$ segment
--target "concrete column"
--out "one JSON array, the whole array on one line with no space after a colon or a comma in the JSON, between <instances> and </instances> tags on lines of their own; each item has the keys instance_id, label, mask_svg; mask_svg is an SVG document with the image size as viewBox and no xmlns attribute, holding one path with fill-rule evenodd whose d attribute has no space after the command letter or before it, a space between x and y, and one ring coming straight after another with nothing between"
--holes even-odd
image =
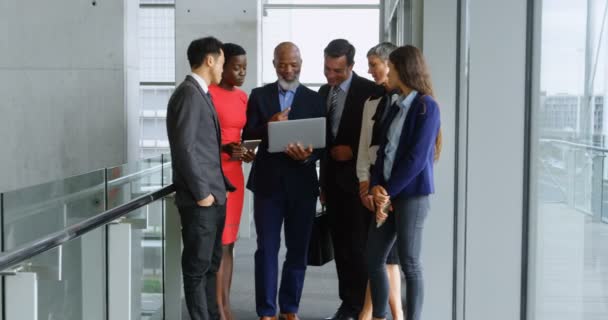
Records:
<instances>
[{"instance_id":1,"label":"concrete column","mask_svg":"<svg viewBox=\"0 0 608 320\"><path fill-rule=\"evenodd\" d=\"M139 52L138 24L139 8L139 1L128 0L124 0L124 34L123 38L124 46L124 93L125 127L126 133L125 150L126 162L132 162L137 161L140 157L139 147L140 137L140 94L139 85L140 81Z\"/></svg>"},{"instance_id":2,"label":"concrete column","mask_svg":"<svg viewBox=\"0 0 608 320\"><path fill-rule=\"evenodd\" d=\"M524 169L527 158L525 151L526 131L526 88L530 86L526 77L526 55L528 0L503 1L499 0L466 0L468 18L463 23L467 28L466 58L467 90L461 93L467 95L467 106L460 110L466 115L466 126L459 128L458 134L466 136L466 142L460 149L466 156L466 162L458 164L464 166L465 174L458 179L465 179L466 188L458 192L465 192L465 213L466 229L458 231L465 232L465 266L464 319L471 320L491 319L496 320L519 319L522 297L526 292L522 287L522 262L524 258L522 248L524 205L524 192L527 188Z\"/></svg>"},{"instance_id":3,"label":"concrete column","mask_svg":"<svg viewBox=\"0 0 608 320\"><path fill-rule=\"evenodd\" d=\"M452 319L452 307L435 308L430 306L452 306L453 292L455 241L454 237L456 182L455 178L457 135L457 97L458 33L458 8L457 1L435 0L423 1L413 1L413 22L412 39L416 45L422 48L431 72L436 98L440 106L443 141L441 157L435 165L435 181L436 193L432 197L431 211L426 222L422 249L426 284L424 318L433 319Z\"/></svg>"},{"instance_id":4,"label":"concrete column","mask_svg":"<svg viewBox=\"0 0 608 320\"><path fill-rule=\"evenodd\" d=\"M105 246L105 231L103 228L87 234L81 238L80 253L81 278L80 282L82 285L81 297L82 305L82 315L86 315L87 320L105 320L105 295L106 291L105 266L105 250L103 250Z\"/></svg>"},{"instance_id":5,"label":"concrete column","mask_svg":"<svg viewBox=\"0 0 608 320\"><path fill-rule=\"evenodd\" d=\"M6 310L5 311L6 320L38 320L38 283L37 274L32 272L25 272L14 275L5 277L5 292L11 292L5 295Z\"/></svg>"},{"instance_id":6,"label":"concrete column","mask_svg":"<svg viewBox=\"0 0 608 320\"><path fill-rule=\"evenodd\" d=\"M182 244L181 235L181 224L178 210L174 203L174 195L166 197L163 201L165 208L165 237L164 274L164 287L165 303L164 307L166 319L182 319L181 310L182 312L182 297L184 296L181 263Z\"/></svg>"},{"instance_id":7,"label":"concrete column","mask_svg":"<svg viewBox=\"0 0 608 320\"><path fill-rule=\"evenodd\" d=\"M139 309L141 306L132 304L132 274L131 270L132 264L132 234L131 225L126 223L112 224L108 226L108 250L111 254L108 258L108 320L131 320L132 316L133 308Z\"/></svg>"}]
</instances>

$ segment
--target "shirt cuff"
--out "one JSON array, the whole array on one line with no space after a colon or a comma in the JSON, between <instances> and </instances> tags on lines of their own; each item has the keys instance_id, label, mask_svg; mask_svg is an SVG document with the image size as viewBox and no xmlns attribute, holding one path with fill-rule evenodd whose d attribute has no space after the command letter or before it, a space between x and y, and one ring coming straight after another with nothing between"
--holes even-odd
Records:
<instances>
[{"instance_id":1,"label":"shirt cuff","mask_svg":"<svg viewBox=\"0 0 608 320\"><path fill-rule=\"evenodd\" d=\"M357 175L359 182L365 181L369 181L370 179L370 177L368 173L361 173L357 174Z\"/></svg>"}]
</instances>

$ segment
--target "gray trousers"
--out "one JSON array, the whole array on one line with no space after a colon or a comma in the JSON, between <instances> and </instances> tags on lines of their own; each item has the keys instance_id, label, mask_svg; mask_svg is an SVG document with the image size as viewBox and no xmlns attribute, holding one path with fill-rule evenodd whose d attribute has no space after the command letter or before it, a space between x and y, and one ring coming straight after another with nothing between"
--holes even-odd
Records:
<instances>
[{"instance_id":1,"label":"gray trousers","mask_svg":"<svg viewBox=\"0 0 608 320\"><path fill-rule=\"evenodd\" d=\"M405 320L419 320L423 303L424 286L420 258L421 245L423 226L429 211L429 196L417 196L392 199L394 209L381 227L376 228L375 218L370 227L367 245L367 266L369 274L374 318L386 318L388 311L389 284L386 272L386 259L392 246L396 242L401 265L406 281L406 294L404 303L405 311Z\"/></svg>"}]
</instances>

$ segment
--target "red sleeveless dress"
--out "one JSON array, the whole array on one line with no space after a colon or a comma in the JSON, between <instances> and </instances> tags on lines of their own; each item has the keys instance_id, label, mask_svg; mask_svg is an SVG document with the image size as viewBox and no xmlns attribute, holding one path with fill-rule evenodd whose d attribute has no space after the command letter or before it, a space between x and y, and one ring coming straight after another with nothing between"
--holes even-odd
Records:
<instances>
[{"instance_id":1,"label":"red sleeveless dress","mask_svg":"<svg viewBox=\"0 0 608 320\"><path fill-rule=\"evenodd\" d=\"M216 85L210 85L209 90L219 118L221 130L221 140L222 145L232 142L237 142L241 141L241 132L246 123L247 96L245 92L235 87L231 92ZM234 243L237 239L243 206L244 196L244 179L241 161L231 160L227 153L222 152L222 166L224 173L232 184L238 189L234 192L230 193L226 205L226 219L222 239L222 245Z\"/></svg>"}]
</instances>

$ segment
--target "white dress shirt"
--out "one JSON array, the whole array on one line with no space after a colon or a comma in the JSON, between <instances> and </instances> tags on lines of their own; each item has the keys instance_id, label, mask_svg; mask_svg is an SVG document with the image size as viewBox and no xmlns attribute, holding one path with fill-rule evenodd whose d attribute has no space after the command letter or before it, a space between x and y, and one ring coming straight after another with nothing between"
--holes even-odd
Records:
<instances>
[{"instance_id":1,"label":"white dress shirt","mask_svg":"<svg viewBox=\"0 0 608 320\"><path fill-rule=\"evenodd\" d=\"M359 182L369 181L370 177L370 165L375 163L377 154L378 146L370 146L373 130L374 120L372 119L378 107L379 103L383 99L377 99L373 100L369 99L365 102L364 106L360 136L356 167L356 171Z\"/></svg>"},{"instance_id":2,"label":"white dress shirt","mask_svg":"<svg viewBox=\"0 0 608 320\"><path fill-rule=\"evenodd\" d=\"M400 96L397 103L399 110L395 117L392 121L387 134L388 141L384 150L385 155L384 164L384 175L385 181L389 181L394 161L399 144L405 120L412 103L418 93L416 90L412 90L407 96Z\"/></svg>"},{"instance_id":3,"label":"white dress shirt","mask_svg":"<svg viewBox=\"0 0 608 320\"><path fill-rule=\"evenodd\" d=\"M380 98L373 100L370 98L365 102L364 106L361 129L356 167L356 171L359 182L365 181L369 181L370 177L370 172L369 170L371 165L375 164L377 156L378 145L370 146L373 132L373 127L375 122L373 119L379 104L383 100ZM387 107L393 104L397 100L399 96L395 94L392 94L390 102ZM385 113L389 111L386 109Z\"/></svg>"},{"instance_id":4,"label":"white dress shirt","mask_svg":"<svg viewBox=\"0 0 608 320\"><path fill-rule=\"evenodd\" d=\"M203 90L203 91L206 95L208 92L208 85L204 79L195 73L191 73L191 75L198 83Z\"/></svg>"}]
</instances>

